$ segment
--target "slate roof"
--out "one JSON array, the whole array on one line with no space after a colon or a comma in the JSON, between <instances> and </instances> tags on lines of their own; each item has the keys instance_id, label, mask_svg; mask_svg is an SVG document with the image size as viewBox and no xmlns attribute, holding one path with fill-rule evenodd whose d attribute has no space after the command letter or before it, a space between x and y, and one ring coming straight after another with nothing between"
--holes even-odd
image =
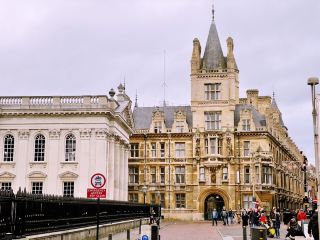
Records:
<instances>
[{"instance_id":1,"label":"slate roof","mask_svg":"<svg viewBox=\"0 0 320 240\"><path fill-rule=\"evenodd\" d=\"M136 130L139 129L149 129L151 124L153 114L153 110L154 111L158 109L161 111L164 111L165 120L165 124L166 128L172 128L172 125L174 121L174 113L179 110L185 111L186 113L186 120L189 127L190 128L192 128L192 116L191 107L189 106L166 106L164 107L135 107L133 111L134 127Z\"/></svg>"},{"instance_id":2,"label":"slate roof","mask_svg":"<svg viewBox=\"0 0 320 240\"><path fill-rule=\"evenodd\" d=\"M272 104L271 103L272 108L273 108L279 112L279 118L281 126L284 126L285 127L282 117L282 115L279 108L278 107L274 96L273 95Z\"/></svg>"},{"instance_id":3,"label":"slate roof","mask_svg":"<svg viewBox=\"0 0 320 240\"><path fill-rule=\"evenodd\" d=\"M240 120L240 111L247 109L251 110L254 123L256 127L266 126L266 120L265 116L256 110L252 105L242 104L237 104L235 110L234 122L235 126L237 126Z\"/></svg>"}]
</instances>

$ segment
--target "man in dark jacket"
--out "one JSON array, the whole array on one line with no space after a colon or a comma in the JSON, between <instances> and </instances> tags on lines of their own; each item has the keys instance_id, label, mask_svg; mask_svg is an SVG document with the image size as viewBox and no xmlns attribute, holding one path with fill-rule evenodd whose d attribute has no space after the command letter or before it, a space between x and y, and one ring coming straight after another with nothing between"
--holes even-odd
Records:
<instances>
[{"instance_id":1,"label":"man in dark jacket","mask_svg":"<svg viewBox=\"0 0 320 240\"><path fill-rule=\"evenodd\" d=\"M315 211L311 218L308 225L308 233L310 237L311 235L312 233L312 235L315 240L319 240L319 236L318 221L318 213L316 212Z\"/></svg>"},{"instance_id":2,"label":"man in dark jacket","mask_svg":"<svg viewBox=\"0 0 320 240\"><path fill-rule=\"evenodd\" d=\"M289 209L286 209L283 214L283 223L286 225L288 225L292 217L291 213L290 213Z\"/></svg>"}]
</instances>

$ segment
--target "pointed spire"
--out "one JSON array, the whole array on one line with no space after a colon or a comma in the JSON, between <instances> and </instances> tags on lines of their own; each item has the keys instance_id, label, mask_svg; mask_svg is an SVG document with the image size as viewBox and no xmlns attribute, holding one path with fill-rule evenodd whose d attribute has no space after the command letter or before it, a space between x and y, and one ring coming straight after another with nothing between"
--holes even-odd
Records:
<instances>
[{"instance_id":1,"label":"pointed spire","mask_svg":"<svg viewBox=\"0 0 320 240\"><path fill-rule=\"evenodd\" d=\"M272 104L271 104L273 108L279 111L279 109L276 102L275 96L275 92L273 90L273 93Z\"/></svg>"},{"instance_id":2,"label":"pointed spire","mask_svg":"<svg viewBox=\"0 0 320 240\"><path fill-rule=\"evenodd\" d=\"M138 107L138 103L137 90L136 91L135 104L135 105L133 106Z\"/></svg>"},{"instance_id":3,"label":"pointed spire","mask_svg":"<svg viewBox=\"0 0 320 240\"><path fill-rule=\"evenodd\" d=\"M215 12L214 8L214 4L212 4L212 21L214 21L214 12Z\"/></svg>"}]
</instances>

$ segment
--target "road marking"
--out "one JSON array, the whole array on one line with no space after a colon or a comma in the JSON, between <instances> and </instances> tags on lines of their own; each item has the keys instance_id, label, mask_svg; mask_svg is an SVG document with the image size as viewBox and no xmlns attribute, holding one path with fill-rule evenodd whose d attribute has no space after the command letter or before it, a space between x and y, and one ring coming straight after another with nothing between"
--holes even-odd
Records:
<instances>
[{"instance_id":1,"label":"road marking","mask_svg":"<svg viewBox=\"0 0 320 240\"><path fill-rule=\"evenodd\" d=\"M234 240L233 237L227 236L222 238L224 239L222 240Z\"/></svg>"},{"instance_id":2,"label":"road marking","mask_svg":"<svg viewBox=\"0 0 320 240\"><path fill-rule=\"evenodd\" d=\"M218 227L217 230L222 240L234 240L233 237L229 236L225 236L225 238L220 231L220 230Z\"/></svg>"}]
</instances>

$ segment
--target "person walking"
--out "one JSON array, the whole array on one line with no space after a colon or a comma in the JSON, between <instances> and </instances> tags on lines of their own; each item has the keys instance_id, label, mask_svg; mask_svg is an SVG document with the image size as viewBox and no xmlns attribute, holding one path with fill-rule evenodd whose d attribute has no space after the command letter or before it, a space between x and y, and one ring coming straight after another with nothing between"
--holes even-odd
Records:
<instances>
[{"instance_id":1,"label":"person walking","mask_svg":"<svg viewBox=\"0 0 320 240\"><path fill-rule=\"evenodd\" d=\"M310 237L313 236L314 240L319 240L319 236L318 219L318 213L319 212L315 211L310 220L308 226L308 233Z\"/></svg>"},{"instance_id":2,"label":"person walking","mask_svg":"<svg viewBox=\"0 0 320 240\"><path fill-rule=\"evenodd\" d=\"M274 216L275 220L274 221L273 226L275 230L275 232L276 238L280 238L280 230L281 222L280 209L276 209L274 212Z\"/></svg>"},{"instance_id":3,"label":"person walking","mask_svg":"<svg viewBox=\"0 0 320 240\"><path fill-rule=\"evenodd\" d=\"M228 214L224 206L221 213L221 216L223 221L223 225L227 225L228 223Z\"/></svg>"},{"instance_id":4,"label":"person walking","mask_svg":"<svg viewBox=\"0 0 320 240\"><path fill-rule=\"evenodd\" d=\"M215 208L214 208L212 212L212 225L213 227L215 222L216 226L217 226L218 213Z\"/></svg>"}]
</instances>

